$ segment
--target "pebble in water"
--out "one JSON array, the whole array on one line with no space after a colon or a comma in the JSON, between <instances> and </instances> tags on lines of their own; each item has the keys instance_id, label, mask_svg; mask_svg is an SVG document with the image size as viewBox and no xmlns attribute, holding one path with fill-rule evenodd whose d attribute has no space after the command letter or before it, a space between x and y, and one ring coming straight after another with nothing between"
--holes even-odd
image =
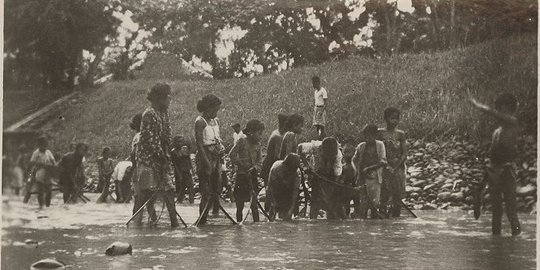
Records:
<instances>
[{"instance_id":1,"label":"pebble in water","mask_svg":"<svg viewBox=\"0 0 540 270\"><path fill-rule=\"evenodd\" d=\"M132 247L130 244L123 242L115 242L110 245L106 248L105 254L108 256L116 256L128 254L132 255Z\"/></svg>"},{"instance_id":2,"label":"pebble in water","mask_svg":"<svg viewBox=\"0 0 540 270\"><path fill-rule=\"evenodd\" d=\"M43 259L39 261L38 261L31 265L30 269L40 270L45 269L49 270L56 269L65 269L65 263L59 261L54 258L46 258L48 259Z\"/></svg>"}]
</instances>

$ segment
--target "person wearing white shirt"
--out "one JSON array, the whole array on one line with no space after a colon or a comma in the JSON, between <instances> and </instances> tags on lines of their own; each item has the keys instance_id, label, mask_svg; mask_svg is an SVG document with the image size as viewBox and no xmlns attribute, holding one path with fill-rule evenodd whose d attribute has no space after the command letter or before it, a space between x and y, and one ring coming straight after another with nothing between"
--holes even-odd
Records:
<instances>
[{"instance_id":1,"label":"person wearing white shirt","mask_svg":"<svg viewBox=\"0 0 540 270\"><path fill-rule=\"evenodd\" d=\"M51 174L52 168L56 165L56 161L52 153L48 148L48 142L46 138L42 136L37 141L38 148L33 153L31 157L30 162L33 167L32 177L33 179L32 183L35 182L38 187L38 201L40 209L44 206L48 207L50 206L52 189ZM32 187L30 185L29 189L30 191Z\"/></svg>"},{"instance_id":2,"label":"person wearing white shirt","mask_svg":"<svg viewBox=\"0 0 540 270\"><path fill-rule=\"evenodd\" d=\"M312 83L314 90L314 95L315 103L313 119L313 125L316 129L320 140L326 137L325 131L326 119L326 108L328 96L327 92L325 88L321 87L320 83L320 79L317 75L312 78Z\"/></svg>"},{"instance_id":3,"label":"person wearing white shirt","mask_svg":"<svg viewBox=\"0 0 540 270\"><path fill-rule=\"evenodd\" d=\"M233 145L236 145L237 142L240 138L245 137L244 133L242 132L240 124L236 123L237 124L232 125L233 131L234 129L233 138Z\"/></svg>"},{"instance_id":4,"label":"person wearing white shirt","mask_svg":"<svg viewBox=\"0 0 540 270\"><path fill-rule=\"evenodd\" d=\"M117 197L117 202L129 202L130 197L129 193L131 189L130 185L131 183L131 177L132 173L133 165L131 161L120 161L115 167L111 179L115 184L115 193Z\"/></svg>"}]
</instances>

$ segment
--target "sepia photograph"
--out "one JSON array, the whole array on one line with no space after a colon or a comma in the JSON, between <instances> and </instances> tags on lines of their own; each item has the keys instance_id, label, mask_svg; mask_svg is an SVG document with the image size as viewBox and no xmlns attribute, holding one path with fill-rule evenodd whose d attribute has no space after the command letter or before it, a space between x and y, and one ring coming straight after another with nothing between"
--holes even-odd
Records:
<instances>
[{"instance_id":1,"label":"sepia photograph","mask_svg":"<svg viewBox=\"0 0 540 270\"><path fill-rule=\"evenodd\" d=\"M2 145L0 269L329 269L537 269L538 49L538 0L3 0Z\"/></svg>"}]
</instances>

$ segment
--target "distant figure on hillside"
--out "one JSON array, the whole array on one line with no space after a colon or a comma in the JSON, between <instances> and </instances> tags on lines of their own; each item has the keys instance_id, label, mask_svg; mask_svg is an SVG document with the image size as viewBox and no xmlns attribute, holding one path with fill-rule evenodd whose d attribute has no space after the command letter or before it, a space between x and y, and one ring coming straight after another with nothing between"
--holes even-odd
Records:
<instances>
[{"instance_id":1,"label":"distant figure on hillside","mask_svg":"<svg viewBox=\"0 0 540 270\"><path fill-rule=\"evenodd\" d=\"M320 140L326 137L325 130L327 114L326 109L328 96L327 92L325 88L321 86L320 78L317 75L312 78L312 83L314 90L314 95L315 103L313 119L313 126L315 127Z\"/></svg>"},{"instance_id":2,"label":"distant figure on hillside","mask_svg":"<svg viewBox=\"0 0 540 270\"><path fill-rule=\"evenodd\" d=\"M48 142L46 138L42 136L37 141L38 148L33 153L30 160L30 163L33 168L32 174L33 182L37 184L38 190L38 197L39 207L42 208L44 204L47 208L50 206L52 187L52 181L51 183L52 174L52 170L56 163L55 159L51 151L47 149L48 145ZM30 192L31 188L31 184L28 189Z\"/></svg>"},{"instance_id":3,"label":"distant figure on hillside","mask_svg":"<svg viewBox=\"0 0 540 270\"><path fill-rule=\"evenodd\" d=\"M385 147L382 141L377 140L378 134L378 129L376 125L370 124L363 129L363 134L366 141L359 144L356 148L356 150L352 160L357 173L357 184L367 186L359 208L360 211L359 216L362 218L366 218L368 209L371 211L371 219L380 218L378 211L380 204L381 185L383 181L382 175L383 169L387 164Z\"/></svg>"},{"instance_id":4,"label":"distant figure on hillside","mask_svg":"<svg viewBox=\"0 0 540 270\"><path fill-rule=\"evenodd\" d=\"M492 227L492 231L493 235L501 235L502 204L503 199L506 207L506 211L511 227L512 235L519 235L521 230L516 207L516 184L515 173L513 167L513 162L517 155L517 139L519 135L519 126L517 118L514 116L517 109L517 98L511 94L507 93L499 96L495 102L495 110L489 107L476 101L473 97L471 100L472 104L478 109L497 119L499 126L493 133L490 151L490 163L487 169L487 181L489 181L489 186L490 198L493 206ZM475 194L476 195L474 208L475 218L479 217L481 194L486 183L483 180Z\"/></svg>"},{"instance_id":5,"label":"distant figure on hillside","mask_svg":"<svg viewBox=\"0 0 540 270\"><path fill-rule=\"evenodd\" d=\"M262 160L260 140L265 127L259 120L250 120L247 124L244 130L245 138L240 138L230 151L229 155L232 161L238 168L235 178L234 195L237 209L236 216L238 222L242 222L243 218L242 213L245 202L251 202L251 209L254 222L259 222L259 217L257 203L257 195L259 190L258 185L258 174L261 170Z\"/></svg>"},{"instance_id":6,"label":"distant figure on hillside","mask_svg":"<svg viewBox=\"0 0 540 270\"><path fill-rule=\"evenodd\" d=\"M400 119L400 111L396 108L390 107L384 110L384 119L386 123L386 128L379 128L380 139L385 143L386 154L388 162L388 166L384 169L382 190L381 193L381 210L382 214L386 214L387 208L386 210L387 204L390 198L390 214L394 217L399 217L401 209L401 199L405 197L406 171L405 161L407 160L407 156L406 135L404 131L397 129Z\"/></svg>"},{"instance_id":7,"label":"distant figure on hillside","mask_svg":"<svg viewBox=\"0 0 540 270\"><path fill-rule=\"evenodd\" d=\"M147 98L151 104L144 112L142 116L140 138L137 148L136 157L136 176L140 191L140 198L139 203L143 204L148 201L148 205L153 205L158 194L162 195L162 198L167 208L171 224L171 228L177 228L179 225L174 201L175 197L175 188L173 180L169 175L171 173L170 146L171 129L169 119L168 110L171 98L171 90L170 86L166 84L158 83L151 88L147 95ZM153 224L157 223L157 217L154 212L149 214Z\"/></svg>"},{"instance_id":8,"label":"distant figure on hillside","mask_svg":"<svg viewBox=\"0 0 540 270\"><path fill-rule=\"evenodd\" d=\"M58 165L59 169L59 185L63 192L63 197L64 203L68 203L72 200L76 200L81 188L79 184L78 178L80 174L84 174L83 159L86 154L88 150L87 144L79 143L75 145L73 153L72 151L63 156L61 160Z\"/></svg>"},{"instance_id":9,"label":"distant figure on hillside","mask_svg":"<svg viewBox=\"0 0 540 270\"><path fill-rule=\"evenodd\" d=\"M208 94L198 101L197 110L202 114L195 120L195 134L197 150L196 162L197 166L197 172L199 180L199 184L201 195L201 200L199 210L201 216L199 224L206 224L208 212L212 205L219 203L219 196L221 185L221 160L226 151L221 139L218 119L217 114L220 109L222 102L216 95Z\"/></svg>"}]
</instances>

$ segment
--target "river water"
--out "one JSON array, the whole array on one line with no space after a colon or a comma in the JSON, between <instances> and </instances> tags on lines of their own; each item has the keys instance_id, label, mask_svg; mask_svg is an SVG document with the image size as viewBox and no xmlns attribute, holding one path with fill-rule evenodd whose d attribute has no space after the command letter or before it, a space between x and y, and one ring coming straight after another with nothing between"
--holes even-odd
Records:
<instances>
[{"instance_id":1,"label":"river water","mask_svg":"<svg viewBox=\"0 0 540 270\"><path fill-rule=\"evenodd\" d=\"M387 220L355 220L335 221L299 219L288 222L263 222L254 224L249 220L243 225L233 225L222 215L210 219L206 227L168 230L168 217L166 209L157 228L126 228L124 223L130 218L131 204L95 204L96 194L87 194L93 201L87 204L62 205L59 194L53 197L53 207L38 211L34 197L28 205L23 205L20 198L5 198L2 207L2 236L1 269L28 269L32 263L43 258L54 257L68 265L68 269L303 269L536 269L536 215L520 215L524 233L517 237L511 237L507 220L503 221L503 236L493 237L490 230L490 214L485 212L477 222L469 212L458 210L437 210L415 211L419 218L406 217ZM134 254L114 257L104 256L105 248L114 241L123 241L132 244ZM197 219L197 205L177 204L177 209L187 223L192 223ZM233 204L225 204L225 208L234 216ZM36 240L38 244L24 244L27 239ZM155 208L161 211L161 202Z\"/></svg>"}]
</instances>

